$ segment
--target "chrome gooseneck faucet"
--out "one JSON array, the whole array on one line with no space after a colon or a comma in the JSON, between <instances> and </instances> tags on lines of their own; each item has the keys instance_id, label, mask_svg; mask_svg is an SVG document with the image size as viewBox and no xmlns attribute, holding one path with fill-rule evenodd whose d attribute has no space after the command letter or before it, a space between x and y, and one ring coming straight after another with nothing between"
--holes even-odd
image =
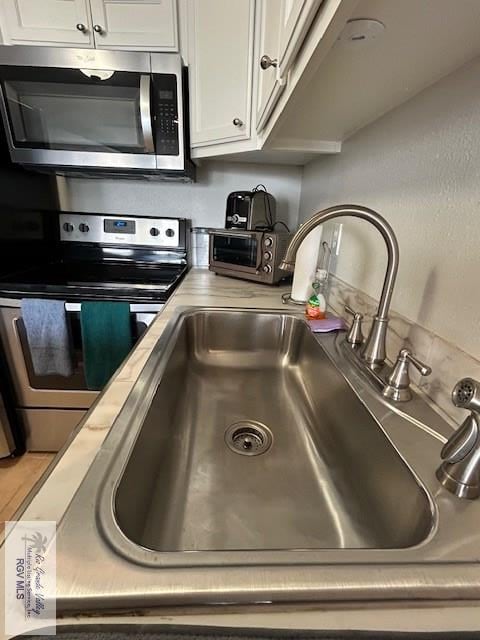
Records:
<instances>
[{"instance_id":1,"label":"chrome gooseneck faucet","mask_svg":"<svg viewBox=\"0 0 480 640\"><path fill-rule=\"evenodd\" d=\"M386 356L386 334L388 322L388 314L399 262L399 252L398 243L392 228L384 218L374 211L365 207L354 205L339 205L317 212L301 226L292 239L279 268L289 271L294 272L296 254L301 244L308 234L319 225L337 218L346 216L363 219L372 224L381 233L387 248L388 260L385 278L377 312L374 318L370 332L361 350L361 356L368 365L375 366L384 364Z\"/></svg>"}]
</instances>

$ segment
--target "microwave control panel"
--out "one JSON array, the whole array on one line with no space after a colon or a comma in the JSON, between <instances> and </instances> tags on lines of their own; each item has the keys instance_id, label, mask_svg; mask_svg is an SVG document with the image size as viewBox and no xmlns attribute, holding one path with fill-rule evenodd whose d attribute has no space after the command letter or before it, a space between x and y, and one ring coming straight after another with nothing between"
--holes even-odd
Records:
<instances>
[{"instance_id":1,"label":"microwave control panel","mask_svg":"<svg viewBox=\"0 0 480 640\"><path fill-rule=\"evenodd\" d=\"M74 213L63 213L59 215L60 235L60 240L70 242L142 246L157 248L182 248L182 242L179 219L171 218L148 218L129 216L109 216Z\"/></svg>"},{"instance_id":2,"label":"microwave control panel","mask_svg":"<svg viewBox=\"0 0 480 640\"><path fill-rule=\"evenodd\" d=\"M179 155L178 108L177 85L178 77L173 74L162 74L155 77L154 83L157 102L156 117L156 151L157 155Z\"/></svg>"}]
</instances>

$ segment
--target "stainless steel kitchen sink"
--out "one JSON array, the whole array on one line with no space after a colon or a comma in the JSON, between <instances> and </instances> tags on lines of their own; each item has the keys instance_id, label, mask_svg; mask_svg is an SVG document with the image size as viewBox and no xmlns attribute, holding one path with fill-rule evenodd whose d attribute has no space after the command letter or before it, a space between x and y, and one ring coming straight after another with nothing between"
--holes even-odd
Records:
<instances>
[{"instance_id":1,"label":"stainless steel kitchen sink","mask_svg":"<svg viewBox=\"0 0 480 640\"><path fill-rule=\"evenodd\" d=\"M187 314L176 333L169 358L113 497L115 518L123 534L135 544L156 551L387 548L411 547L425 539L434 525L432 505L425 490L386 437L384 432L325 354L306 324L299 318L283 315L206 310Z\"/></svg>"},{"instance_id":2,"label":"stainless steel kitchen sink","mask_svg":"<svg viewBox=\"0 0 480 640\"><path fill-rule=\"evenodd\" d=\"M57 611L146 610L169 607L210 607L292 603L359 602L480 599L480 500L462 501L441 487L435 476L440 450L453 429L416 393L410 402L396 405L382 396L357 364L343 334L312 335L301 313L258 310L185 308L175 311L57 529Z\"/></svg>"}]
</instances>

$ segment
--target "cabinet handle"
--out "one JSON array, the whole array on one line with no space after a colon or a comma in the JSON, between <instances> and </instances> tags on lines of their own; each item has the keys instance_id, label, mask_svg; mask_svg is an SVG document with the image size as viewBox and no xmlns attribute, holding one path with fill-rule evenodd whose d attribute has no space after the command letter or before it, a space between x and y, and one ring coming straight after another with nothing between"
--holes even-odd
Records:
<instances>
[{"instance_id":1,"label":"cabinet handle","mask_svg":"<svg viewBox=\"0 0 480 640\"><path fill-rule=\"evenodd\" d=\"M276 59L272 59L267 55L263 55L260 60L260 65L263 70L265 70L271 67L277 67L278 65L278 60Z\"/></svg>"},{"instance_id":2,"label":"cabinet handle","mask_svg":"<svg viewBox=\"0 0 480 640\"><path fill-rule=\"evenodd\" d=\"M96 33L100 34L100 35L104 33L104 30L100 25L96 24L93 28Z\"/></svg>"},{"instance_id":3,"label":"cabinet handle","mask_svg":"<svg viewBox=\"0 0 480 640\"><path fill-rule=\"evenodd\" d=\"M235 117L232 122L234 126L240 127L243 126L244 123L243 122L240 118L236 117Z\"/></svg>"},{"instance_id":4,"label":"cabinet handle","mask_svg":"<svg viewBox=\"0 0 480 640\"><path fill-rule=\"evenodd\" d=\"M79 24L76 24L76 29L81 32L84 33L88 32L86 27L85 24L81 23L77 23Z\"/></svg>"}]
</instances>

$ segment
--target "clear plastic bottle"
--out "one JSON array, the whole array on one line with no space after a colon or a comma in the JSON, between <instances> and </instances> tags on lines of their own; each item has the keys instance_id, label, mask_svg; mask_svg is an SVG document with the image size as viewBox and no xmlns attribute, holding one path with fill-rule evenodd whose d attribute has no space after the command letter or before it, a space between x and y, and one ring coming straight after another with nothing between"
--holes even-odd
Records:
<instances>
[{"instance_id":1,"label":"clear plastic bottle","mask_svg":"<svg viewBox=\"0 0 480 640\"><path fill-rule=\"evenodd\" d=\"M326 300L322 290L322 282L316 279L312 284L313 292L307 302L305 312L307 318L312 319L324 319L326 316Z\"/></svg>"}]
</instances>

